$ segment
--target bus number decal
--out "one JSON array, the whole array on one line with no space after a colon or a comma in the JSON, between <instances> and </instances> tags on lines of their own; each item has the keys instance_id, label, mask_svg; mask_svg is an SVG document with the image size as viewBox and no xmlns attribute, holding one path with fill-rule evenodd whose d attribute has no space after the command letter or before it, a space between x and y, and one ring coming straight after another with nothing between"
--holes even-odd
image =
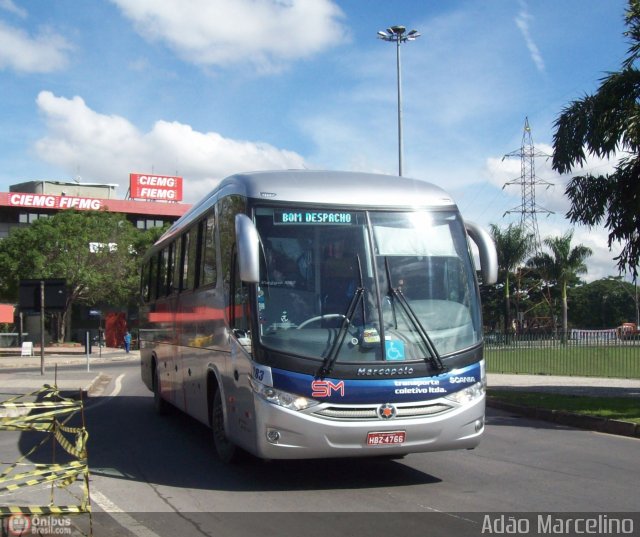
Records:
<instances>
[{"instance_id":1,"label":"bus number decal","mask_svg":"<svg viewBox=\"0 0 640 537\"><path fill-rule=\"evenodd\" d=\"M252 375L255 380L267 386L273 386L273 384L271 368L255 364L253 366L253 371Z\"/></svg>"},{"instance_id":2,"label":"bus number decal","mask_svg":"<svg viewBox=\"0 0 640 537\"><path fill-rule=\"evenodd\" d=\"M340 381L336 383L329 381L318 380L314 380L311 384L312 392L312 397L330 397L333 392L338 392L341 397L344 397L344 381Z\"/></svg>"}]
</instances>

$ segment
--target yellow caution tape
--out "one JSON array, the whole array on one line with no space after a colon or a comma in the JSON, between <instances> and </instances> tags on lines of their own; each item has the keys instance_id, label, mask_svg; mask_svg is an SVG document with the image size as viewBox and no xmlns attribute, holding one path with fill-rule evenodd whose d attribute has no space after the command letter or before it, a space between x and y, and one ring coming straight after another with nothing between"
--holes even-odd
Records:
<instances>
[{"instance_id":1,"label":"yellow caution tape","mask_svg":"<svg viewBox=\"0 0 640 537\"><path fill-rule=\"evenodd\" d=\"M86 450L86 443L89 435L85 429L76 429L66 430L62 427L57 427L54 432L54 436L58 441L59 445L68 453L78 459L86 459L87 455ZM75 443L72 444L63 434L63 432L68 432L75 433Z\"/></svg>"},{"instance_id":2,"label":"yellow caution tape","mask_svg":"<svg viewBox=\"0 0 640 537\"><path fill-rule=\"evenodd\" d=\"M89 473L86 448L88 439L88 433L85 427L72 427L65 425L83 406L83 402L62 397L55 386L46 385L40 389L28 394L19 395L7 400L0 402L0 409L29 409L30 414L0 418L0 430L19 431L32 431L48 433L46 437L0 474L0 492L6 491L13 492L19 489L48 483L66 489L80 479L82 483L80 497L70 490L66 491L80 501L79 505L55 506L0 506L0 515L21 514L54 514L90 513L89 480ZM76 460L63 464L36 464L23 462L48 441L52 435L60 446ZM28 471L15 472L19 466L29 466L34 468ZM45 400L34 402L23 401L29 397L38 397Z\"/></svg>"},{"instance_id":3,"label":"yellow caution tape","mask_svg":"<svg viewBox=\"0 0 640 537\"><path fill-rule=\"evenodd\" d=\"M19 394L9 399L0 402L0 408L5 405L15 403L15 402L27 397L34 397L42 394L44 398L52 398L56 397L60 402L66 401L67 402L76 402L75 400L67 398L61 396L59 391L57 387L46 384L43 387L33 392L25 394Z\"/></svg>"},{"instance_id":4,"label":"yellow caution tape","mask_svg":"<svg viewBox=\"0 0 640 537\"><path fill-rule=\"evenodd\" d=\"M7 478L0 479L0 483L12 483L0 488L0 492L7 491L14 491L20 488L36 485L40 483L62 480L66 480L70 477L76 477L87 469L87 465L79 461L73 461L65 465L51 464L53 465L37 465L41 468L32 471L15 474Z\"/></svg>"},{"instance_id":5,"label":"yellow caution tape","mask_svg":"<svg viewBox=\"0 0 640 537\"><path fill-rule=\"evenodd\" d=\"M17 515L21 514L26 515L48 515L71 514L89 513L90 509L87 505L83 504L79 505L57 506L0 506L0 515Z\"/></svg>"},{"instance_id":6,"label":"yellow caution tape","mask_svg":"<svg viewBox=\"0 0 640 537\"><path fill-rule=\"evenodd\" d=\"M56 402L52 401L30 402L0 402L0 408L12 409L23 408L52 408L75 407L81 407L81 401L65 400Z\"/></svg>"}]
</instances>

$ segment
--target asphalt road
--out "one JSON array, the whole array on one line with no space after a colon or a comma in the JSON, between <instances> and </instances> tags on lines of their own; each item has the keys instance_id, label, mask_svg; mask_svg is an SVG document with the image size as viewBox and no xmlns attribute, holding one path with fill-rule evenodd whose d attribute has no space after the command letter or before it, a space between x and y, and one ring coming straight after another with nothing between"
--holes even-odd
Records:
<instances>
[{"instance_id":1,"label":"asphalt road","mask_svg":"<svg viewBox=\"0 0 640 537\"><path fill-rule=\"evenodd\" d=\"M148 537L183 535L246 535L257 532L271 536L328 534L381 535L480 535L504 513L519 518L581 512L606 518L622 512L635 519L634 533L640 532L638 489L640 482L640 440L562 427L489 409L487 431L481 445L473 451L415 454L398 461L363 459L265 462L248 457L238 466L223 466L213 456L209 429L176 411L165 417L154 415L151 395L139 379L139 365L135 362L104 364L105 380L99 388L100 395L88 399L84 416L90 433L89 448L94 535L132 535ZM18 433L5 433L0 446L0 460L26 450L31 442Z\"/></svg>"}]
</instances>

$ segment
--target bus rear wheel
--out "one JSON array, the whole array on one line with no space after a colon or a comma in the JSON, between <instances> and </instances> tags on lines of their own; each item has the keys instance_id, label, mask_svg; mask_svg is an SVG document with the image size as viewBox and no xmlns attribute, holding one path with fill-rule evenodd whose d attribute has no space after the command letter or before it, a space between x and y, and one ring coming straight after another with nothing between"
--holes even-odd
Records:
<instances>
[{"instance_id":1,"label":"bus rear wheel","mask_svg":"<svg viewBox=\"0 0 640 537\"><path fill-rule=\"evenodd\" d=\"M160 384L160 375L157 364L156 364L153 371L153 390L154 406L155 412L159 415L165 415L168 413L169 407L168 403L163 399L161 395Z\"/></svg>"},{"instance_id":2,"label":"bus rear wheel","mask_svg":"<svg viewBox=\"0 0 640 537\"><path fill-rule=\"evenodd\" d=\"M227 438L224 427L224 414L220 390L218 388L214 395L212 405L212 416L211 420L212 432L215 450L218 457L223 463L229 463L233 462L237 459L238 451L237 447Z\"/></svg>"}]
</instances>

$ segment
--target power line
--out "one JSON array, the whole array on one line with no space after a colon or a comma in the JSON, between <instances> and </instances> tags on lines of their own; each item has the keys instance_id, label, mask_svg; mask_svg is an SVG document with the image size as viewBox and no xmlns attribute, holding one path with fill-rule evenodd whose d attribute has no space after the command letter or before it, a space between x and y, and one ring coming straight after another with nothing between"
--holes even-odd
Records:
<instances>
[{"instance_id":1,"label":"power line","mask_svg":"<svg viewBox=\"0 0 640 537\"><path fill-rule=\"evenodd\" d=\"M519 157L521 161L521 176L503 184L503 190L506 186L521 185L521 204L505 212L503 216L510 213L520 213L520 225L525 232L533 237L536 255L541 252L541 242L537 220L537 214L542 213L549 215L554 213L536 204L536 187L542 185L548 188L554 185L546 180L537 178L535 172L535 158L543 157L550 158L551 156L535 149L528 120L526 116L521 146L520 149L504 155L503 159L511 157Z\"/></svg>"}]
</instances>

